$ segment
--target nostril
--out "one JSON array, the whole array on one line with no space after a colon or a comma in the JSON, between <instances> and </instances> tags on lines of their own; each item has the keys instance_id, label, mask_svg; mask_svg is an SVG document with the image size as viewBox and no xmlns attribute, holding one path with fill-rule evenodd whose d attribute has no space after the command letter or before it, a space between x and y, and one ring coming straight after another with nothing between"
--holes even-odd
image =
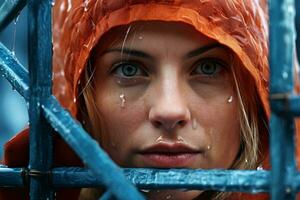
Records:
<instances>
[{"instance_id":1,"label":"nostril","mask_svg":"<svg viewBox=\"0 0 300 200\"><path fill-rule=\"evenodd\" d=\"M186 121L182 120L178 121L177 124L181 127L183 127L186 123Z\"/></svg>"},{"instance_id":2,"label":"nostril","mask_svg":"<svg viewBox=\"0 0 300 200\"><path fill-rule=\"evenodd\" d=\"M159 121L154 121L151 123L155 126L154 127L158 128L163 124Z\"/></svg>"}]
</instances>

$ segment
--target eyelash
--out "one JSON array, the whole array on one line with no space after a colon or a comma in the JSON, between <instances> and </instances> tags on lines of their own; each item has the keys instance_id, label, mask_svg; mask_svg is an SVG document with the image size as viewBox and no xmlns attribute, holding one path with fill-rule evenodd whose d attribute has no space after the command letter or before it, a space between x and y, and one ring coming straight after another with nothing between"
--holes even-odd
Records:
<instances>
[{"instance_id":1,"label":"eyelash","mask_svg":"<svg viewBox=\"0 0 300 200\"><path fill-rule=\"evenodd\" d=\"M227 63L221 59L212 57L207 57L209 58L203 58L195 62L196 63L192 65L191 73L189 73L193 76L197 76L198 77L211 79L212 78L217 78L217 77L222 70L227 70ZM109 73L113 74L118 77L122 79L133 79L139 77L148 77L148 73L140 62L134 61L123 61L117 63L113 65ZM199 73L195 71L197 70L199 66L200 68L202 63L203 65L205 62L209 62L214 64L212 65L218 65L215 67L219 67L211 74ZM121 69L122 67L127 65L134 66L139 73L140 74L135 74L131 76L128 76L124 75L124 71ZM117 72L119 69L122 70L122 71L123 75L118 74Z\"/></svg>"},{"instance_id":2,"label":"eyelash","mask_svg":"<svg viewBox=\"0 0 300 200\"><path fill-rule=\"evenodd\" d=\"M147 73L148 75L147 71L146 71L141 63L134 61L121 61L123 62L119 62L115 64L114 64L109 72L110 73L115 75L118 76L122 77L123 76L119 75L116 73L118 69L120 69L122 66L127 65L133 66L137 68L137 70L141 70L139 71L143 74L139 76L141 76L146 75L144 76L148 76ZM129 77L124 76L123 78L127 78L130 79L131 77L127 76ZM136 75L131 76L134 78L135 76Z\"/></svg>"}]
</instances>

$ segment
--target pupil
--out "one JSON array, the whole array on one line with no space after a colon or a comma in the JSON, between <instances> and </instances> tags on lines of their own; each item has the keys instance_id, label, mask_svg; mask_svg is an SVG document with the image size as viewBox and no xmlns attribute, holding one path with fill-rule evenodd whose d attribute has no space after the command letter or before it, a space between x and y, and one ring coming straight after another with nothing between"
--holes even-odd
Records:
<instances>
[{"instance_id":1,"label":"pupil","mask_svg":"<svg viewBox=\"0 0 300 200\"><path fill-rule=\"evenodd\" d=\"M136 67L129 65L125 65L122 69L122 70L124 74L124 75L128 76L132 76L136 74L137 70Z\"/></svg>"},{"instance_id":2,"label":"pupil","mask_svg":"<svg viewBox=\"0 0 300 200\"><path fill-rule=\"evenodd\" d=\"M210 63L205 63L202 67L202 71L206 74L213 74L215 72L216 68L216 66L214 64Z\"/></svg>"}]
</instances>

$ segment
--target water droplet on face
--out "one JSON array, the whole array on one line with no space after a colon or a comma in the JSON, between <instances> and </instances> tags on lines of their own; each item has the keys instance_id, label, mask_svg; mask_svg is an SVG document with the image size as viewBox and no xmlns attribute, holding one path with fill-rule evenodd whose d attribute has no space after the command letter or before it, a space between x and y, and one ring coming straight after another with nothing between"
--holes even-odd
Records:
<instances>
[{"instance_id":1,"label":"water droplet on face","mask_svg":"<svg viewBox=\"0 0 300 200\"><path fill-rule=\"evenodd\" d=\"M158 142L163 142L163 138L164 137L160 136L154 141L156 142L160 143Z\"/></svg>"},{"instance_id":2,"label":"water droplet on face","mask_svg":"<svg viewBox=\"0 0 300 200\"><path fill-rule=\"evenodd\" d=\"M194 131L197 127L197 122L195 118L193 118L192 121L192 129L194 129Z\"/></svg>"},{"instance_id":3,"label":"water droplet on face","mask_svg":"<svg viewBox=\"0 0 300 200\"><path fill-rule=\"evenodd\" d=\"M121 103L121 108L124 108L125 106L126 101L125 96L126 95L122 94L120 95Z\"/></svg>"},{"instance_id":4,"label":"water droplet on face","mask_svg":"<svg viewBox=\"0 0 300 200\"><path fill-rule=\"evenodd\" d=\"M211 148L211 146L209 144L207 147L207 150L210 150Z\"/></svg>"},{"instance_id":5,"label":"water droplet on face","mask_svg":"<svg viewBox=\"0 0 300 200\"><path fill-rule=\"evenodd\" d=\"M227 100L228 103L231 103L233 100L233 96L230 96Z\"/></svg>"},{"instance_id":6,"label":"water droplet on face","mask_svg":"<svg viewBox=\"0 0 300 200\"><path fill-rule=\"evenodd\" d=\"M176 142L180 143L184 142L184 141L183 137L179 136L178 135L177 140Z\"/></svg>"},{"instance_id":7,"label":"water droplet on face","mask_svg":"<svg viewBox=\"0 0 300 200\"><path fill-rule=\"evenodd\" d=\"M166 197L166 199L171 199L172 197L171 193L170 195L169 193Z\"/></svg>"}]
</instances>

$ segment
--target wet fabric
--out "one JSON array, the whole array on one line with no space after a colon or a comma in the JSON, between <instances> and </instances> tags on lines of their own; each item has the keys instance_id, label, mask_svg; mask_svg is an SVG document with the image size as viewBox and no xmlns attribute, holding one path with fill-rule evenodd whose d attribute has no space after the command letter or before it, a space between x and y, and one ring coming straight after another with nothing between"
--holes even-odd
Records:
<instances>
[{"instance_id":1,"label":"wet fabric","mask_svg":"<svg viewBox=\"0 0 300 200\"><path fill-rule=\"evenodd\" d=\"M54 50L53 61L53 92L63 106L69 110L75 118L77 115L77 107L78 87L81 75L86 65L92 50L106 32L115 27L129 24L136 21L149 21L156 20L163 21L182 22L190 25L206 36L215 40L231 49L239 59L242 65L253 79L257 89L265 113L269 118L270 114L270 110L268 102L268 83L269 77L268 54L268 24L267 1L261 0L153 0L56 0L53 10L53 46ZM12 166L26 166L28 160L24 159L28 153L28 143L24 142L28 137L28 133L23 133L7 144L6 150L6 159L5 164ZM241 197L233 195L230 199L268 199L268 195L250 195L246 194ZM65 143L55 143L55 149L64 149ZM59 160L64 158L66 154L58 153L56 158ZM27 151L18 151L19 153L13 152L15 148L20 149L27 149ZM71 153L71 159L77 160L77 157ZM14 154L23 159L13 159ZM267 147L268 141L263 141L263 145ZM265 160L265 167L266 169L268 160ZM76 165L80 165L80 161L76 161Z\"/></svg>"}]
</instances>

